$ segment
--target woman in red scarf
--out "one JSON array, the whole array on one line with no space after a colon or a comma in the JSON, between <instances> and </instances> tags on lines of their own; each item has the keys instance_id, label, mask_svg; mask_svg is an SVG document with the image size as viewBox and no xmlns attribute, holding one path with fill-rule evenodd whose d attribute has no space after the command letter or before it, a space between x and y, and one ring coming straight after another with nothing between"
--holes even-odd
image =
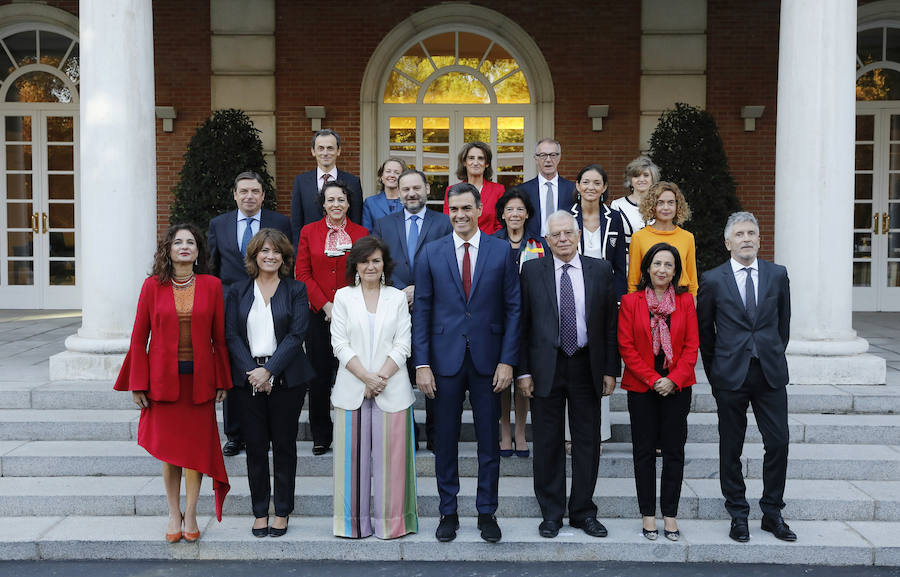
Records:
<instances>
[{"instance_id":1,"label":"woman in red scarf","mask_svg":"<svg viewBox=\"0 0 900 577\"><path fill-rule=\"evenodd\" d=\"M312 312L306 336L306 352L316 374L309 386L309 420L313 438L313 454L322 455L328 451L332 442L332 424L330 414L330 396L337 365L331 346L330 323L334 297L337 290L345 286L346 255L355 240L369 235L367 229L350 221L347 217L350 208L351 190L341 181L333 181L326 184L320 193L319 200L324 209L325 215L323 219L306 225L301 229L296 264L296 278L306 285L310 308Z\"/></svg>"},{"instance_id":2,"label":"woman in red scarf","mask_svg":"<svg viewBox=\"0 0 900 577\"><path fill-rule=\"evenodd\" d=\"M697 318L693 298L686 287L678 285L682 270L681 256L675 247L666 243L656 243L645 253L640 264L640 281L636 291L622 297L618 325L618 340L620 353L625 365L621 387L628 391L628 407L630 416L636 489L643 525L643 536L652 541L658 537L656 526L656 447L658 438L661 445L663 463L660 496L665 536L674 542L680 538L676 519L683 477L684 449L687 436L687 419L691 402L691 387L696 381L694 370L699 346Z\"/></svg>"}]
</instances>

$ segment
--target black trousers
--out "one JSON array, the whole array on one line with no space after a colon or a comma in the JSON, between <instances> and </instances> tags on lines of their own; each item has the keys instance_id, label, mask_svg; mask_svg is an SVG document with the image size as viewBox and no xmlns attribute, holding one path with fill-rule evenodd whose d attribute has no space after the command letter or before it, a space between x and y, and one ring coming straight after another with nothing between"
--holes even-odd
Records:
<instances>
[{"instance_id":1,"label":"black trousers","mask_svg":"<svg viewBox=\"0 0 900 577\"><path fill-rule=\"evenodd\" d=\"M433 443L435 438L434 433L435 426L434 423L434 400L425 396L425 405L426 417L424 427L424 435L420 427L415 427L415 438L417 443L423 440L431 441ZM416 370L411 357L407 361L406 366L411 384L415 387L416 379Z\"/></svg>"},{"instance_id":2,"label":"black trousers","mask_svg":"<svg viewBox=\"0 0 900 577\"><path fill-rule=\"evenodd\" d=\"M223 428L226 438L230 441L241 443L243 439L241 431L241 426L240 403L230 401L227 395L222 404L223 422Z\"/></svg>"},{"instance_id":3,"label":"black trousers","mask_svg":"<svg viewBox=\"0 0 900 577\"><path fill-rule=\"evenodd\" d=\"M692 392L690 386L669 396L664 397L653 391L642 393L628 391L627 398L631 427L634 475L641 516L656 516L656 446L662 450L662 467L660 491L660 506L663 516L676 518L681 493L685 455L684 450L688 430L687 419L690 409Z\"/></svg>"},{"instance_id":4,"label":"black trousers","mask_svg":"<svg viewBox=\"0 0 900 577\"><path fill-rule=\"evenodd\" d=\"M333 431L332 426L330 396L337 369L337 361L334 356L331 344L330 323L325 321L324 313L320 311L311 315L305 341L306 353L315 373L315 377L309 382L309 421L314 445L331 446Z\"/></svg>"},{"instance_id":5,"label":"black trousers","mask_svg":"<svg viewBox=\"0 0 900 577\"><path fill-rule=\"evenodd\" d=\"M717 403L720 464L720 482L727 510L733 518L747 518L749 514L749 505L746 499L741 459L747 424L747 407L752 405L754 415L762 437L765 451L763 465L763 492L759 504L764 516L779 517L785 505L783 499L787 467L789 440L787 393L785 387L773 388L769 386L758 359L752 359L747 376L740 388L734 391L725 391L713 387L713 393Z\"/></svg>"},{"instance_id":6,"label":"black trousers","mask_svg":"<svg viewBox=\"0 0 900 577\"><path fill-rule=\"evenodd\" d=\"M274 499L275 515L283 517L287 516L293 511L297 458L298 419L307 387L302 385L293 387L276 386L269 395L259 393L254 396L249 386L234 387L230 393L236 403L241 405L242 425L246 447L246 460L253 515L258 518L268 516L271 489L269 472L268 453L271 444L274 472Z\"/></svg>"},{"instance_id":7,"label":"black trousers","mask_svg":"<svg viewBox=\"0 0 900 577\"><path fill-rule=\"evenodd\" d=\"M588 352L581 352L570 358L560 352L557 357L554 379L548 396L531 398L534 458L533 463L534 491L545 520L561 522L566 510L566 476L565 419L564 411L568 408L570 433L572 444L572 478L568 509L569 521L577 523L589 517L596 517L597 508L592 499L597 480L600 454L600 400L593 385Z\"/></svg>"}]
</instances>

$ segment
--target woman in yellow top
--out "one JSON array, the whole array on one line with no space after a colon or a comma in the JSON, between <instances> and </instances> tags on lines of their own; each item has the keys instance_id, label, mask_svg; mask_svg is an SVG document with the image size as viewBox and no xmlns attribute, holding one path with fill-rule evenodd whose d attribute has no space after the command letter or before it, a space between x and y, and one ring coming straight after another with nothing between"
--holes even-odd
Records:
<instances>
[{"instance_id":1,"label":"woman in yellow top","mask_svg":"<svg viewBox=\"0 0 900 577\"><path fill-rule=\"evenodd\" d=\"M644 255L654 244L664 242L676 247L683 259L683 272L678 286L686 286L696 301L698 286L698 275L696 263L695 242L693 234L683 229L679 225L690 219L691 213L685 198L677 185L670 182L662 181L652 185L641 201L640 207L641 214L645 221L653 223L633 233L629 253L628 292L635 292L641 276L640 265Z\"/></svg>"}]
</instances>

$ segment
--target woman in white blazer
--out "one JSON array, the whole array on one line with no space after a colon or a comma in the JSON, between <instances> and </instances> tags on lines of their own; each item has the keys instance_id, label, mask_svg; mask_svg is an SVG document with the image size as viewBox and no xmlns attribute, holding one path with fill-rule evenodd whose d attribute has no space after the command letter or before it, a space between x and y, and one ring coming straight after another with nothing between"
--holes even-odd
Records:
<instances>
[{"instance_id":1,"label":"woman in white blazer","mask_svg":"<svg viewBox=\"0 0 900 577\"><path fill-rule=\"evenodd\" d=\"M362 538L373 534L382 539L392 539L418 530L413 409L414 396L405 365L411 349L411 322L405 293L390 286L390 276L393 266L387 245L377 237L367 236L356 241L348 254L346 274L348 285L335 293L331 327L332 346L339 365L331 399L334 410L334 534L341 537Z\"/></svg>"}]
</instances>

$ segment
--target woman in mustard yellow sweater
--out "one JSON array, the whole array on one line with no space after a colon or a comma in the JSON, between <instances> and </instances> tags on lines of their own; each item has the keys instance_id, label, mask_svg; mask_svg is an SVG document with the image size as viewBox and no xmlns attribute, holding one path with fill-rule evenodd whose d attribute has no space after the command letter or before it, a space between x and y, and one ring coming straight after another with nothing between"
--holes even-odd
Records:
<instances>
[{"instance_id":1,"label":"woman in mustard yellow sweater","mask_svg":"<svg viewBox=\"0 0 900 577\"><path fill-rule=\"evenodd\" d=\"M648 249L659 242L668 243L677 248L683 260L683 271L678 286L686 286L696 301L698 286L698 277L695 250L695 242L693 234L683 229L679 225L688 220L691 214L690 209L683 194L677 185L670 182L662 181L653 185L644 196L640 204L640 210L645 221L653 223L633 233L629 253L628 292L635 292L641 276L640 263Z\"/></svg>"}]
</instances>

